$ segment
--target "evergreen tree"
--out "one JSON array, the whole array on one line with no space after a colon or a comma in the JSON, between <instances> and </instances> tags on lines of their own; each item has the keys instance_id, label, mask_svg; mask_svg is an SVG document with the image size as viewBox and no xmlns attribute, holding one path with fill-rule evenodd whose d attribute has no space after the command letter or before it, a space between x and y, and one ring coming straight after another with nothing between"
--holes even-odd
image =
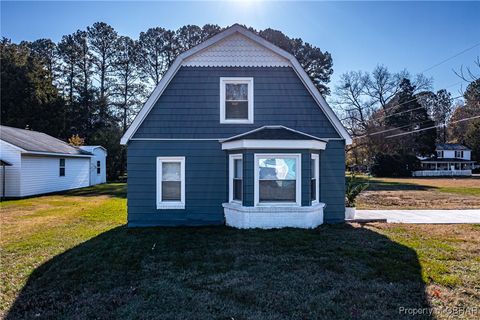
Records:
<instances>
[{"instance_id":1,"label":"evergreen tree","mask_svg":"<svg viewBox=\"0 0 480 320\"><path fill-rule=\"evenodd\" d=\"M89 44L89 48L91 52L92 61L94 68L94 74L98 80L99 84L98 95L99 93L99 99L98 104L99 110L98 121L103 122L108 121L111 116L109 108L109 96L112 83L111 75L113 67L118 36L117 32L109 25L103 22L98 22L87 28L87 33Z\"/></svg>"},{"instance_id":2,"label":"evergreen tree","mask_svg":"<svg viewBox=\"0 0 480 320\"><path fill-rule=\"evenodd\" d=\"M60 114L64 107L63 101L60 96L57 89L52 83L49 71L37 57L31 54L30 50L26 46L13 44L8 39L2 39L0 46L0 53L1 75L0 79L1 87L1 124L21 128L26 128L27 126L31 129L41 131L54 136L63 136Z\"/></svg>"},{"instance_id":3,"label":"evergreen tree","mask_svg":"<svg viewBox=\"0 0 480 320\"><path fill-rule=\"evenodd\" d=\"M415 94L415 86L407 79L403 79L400 85L399 91L395 98L388 104L385 123L390 128L397 129L392 131L398 134L405 133L405 134L392 139L389 145L390 150L400 154L427 155L432 154L435 148L436 133L434 121L429 116L426 108L419 103Z\"/></svg>"}]
</instances>

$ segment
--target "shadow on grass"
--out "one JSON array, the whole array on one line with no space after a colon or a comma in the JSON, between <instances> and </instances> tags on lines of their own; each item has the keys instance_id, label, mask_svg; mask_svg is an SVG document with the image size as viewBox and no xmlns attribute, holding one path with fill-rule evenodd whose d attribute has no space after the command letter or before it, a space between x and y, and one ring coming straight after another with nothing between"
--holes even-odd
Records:
<instances>
[{"instance_id":1,"label":"shadow on grass","mask_svg":"<svg viewBox=\"0 0 480 320\"><path fill-rule=\"evenodd\" d=\"M93 196L106 195L111 197L126 198L127 187L126 183L107 183L88 187L67 191L61 194L65 195L80 196Z\"/></svg>"},{"instance_id":2,"label":"shadow on grass","mask_svg":"<svg viewBox=\"0 0 480 320\"><path fill-rule=\"evenodd\" d=\"M431 190L438 188L433 186L428 186L410 183L406 182L388 181L381 180L377 178L369 178L362 176L356 178L361 182L369 183L367 190L374 191L404 191L425 190ZM420 182L421 178L418 178ZM405 179L410 179L409 177Z\"/></svg>"},{"instance_id":3,"label":"shadow on grass","mask_svg":"<svg viewBox=\"0 0 480 320\"><path fill-rule=\"evenodd\" d=\"M104 233L51 259L33 272L8 313L5 319L34 318L79 318L194 319L390 319L410 317L399 312L399 308L428 308L418 259L414 251L366 228L357 228L347 225L336 225L310 230L289 229L266 231L252 230L242 231L223 227L201 228L170 228L130 229L119 227Z\"/></svg>"}]
</instances>

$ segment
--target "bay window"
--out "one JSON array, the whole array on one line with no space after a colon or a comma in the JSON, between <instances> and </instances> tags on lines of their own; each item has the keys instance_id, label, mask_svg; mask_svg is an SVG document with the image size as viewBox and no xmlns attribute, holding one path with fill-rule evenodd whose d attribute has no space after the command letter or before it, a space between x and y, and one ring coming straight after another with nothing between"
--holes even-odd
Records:
<instances>
[{"instance_id":1,"label":"bay window","mask_svg":"<svg viewBox=\"0 0 480 320\"><path fill-rule=\"evenodd\" d=\"M255 205L270 204L292 204L301 205L301 193L300 189L301 181L301 167L301 154L255 154Z\"/></svg>"},{"instance_id":2,"label":"bay window","mask_svg":"<svg viewBox=\"0 0 480 320\"><path fill-rule=\"evenodd\" d=\"M185 157L157 157L157 209L185 209Z\"/></svg>"}]
</instances>

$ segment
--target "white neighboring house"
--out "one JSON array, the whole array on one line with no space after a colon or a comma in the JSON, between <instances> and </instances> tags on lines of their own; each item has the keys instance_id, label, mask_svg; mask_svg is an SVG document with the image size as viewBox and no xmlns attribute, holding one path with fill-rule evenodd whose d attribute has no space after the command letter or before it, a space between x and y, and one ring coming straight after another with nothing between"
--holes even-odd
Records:
<instances>
[{"instance_id":1,"label":"white neighboring house","mask_svg":"<svg viewBox=\"0 0 480 320\"><path fill-rule=\"evenodd\" d=\"M8 164L0 170L0 197L23 197L85 187L106 182L105 170L106 166L106 149L100 146L86 146L77 148L44 133L4 126L0 126L0 160Z\"/></svg>"},{"instance_id":2,"label":"white neighboring house","mask_svg":"<svg viewBox=\"0 0 480 320\"><path fill-rule=\"evenodd\" d=\"M471 160L471 149L468 148L460 144L445 144L436 144L436 152L434 156L427 158L420 158L421 162L422 170L416 171L413 172L413 176L421 177L422 176L472 176L472 169L474 169L475 161Z\"/></svg>"}]
</instances>

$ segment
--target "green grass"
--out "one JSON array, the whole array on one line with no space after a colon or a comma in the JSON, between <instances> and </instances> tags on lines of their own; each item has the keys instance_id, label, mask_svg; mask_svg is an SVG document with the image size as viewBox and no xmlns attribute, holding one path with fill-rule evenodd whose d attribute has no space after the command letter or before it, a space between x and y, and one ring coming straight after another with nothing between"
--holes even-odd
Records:
<instances>
[{"instance_id":1,"label":"green grass","mask_svg":"<svg viewBox=\"0 0 480 320\"><path fill-rule=\"evenodd\" d=\"M448 193L460 194L463 195L480 196L480 187L478 188L458 187L441 187L437 189L441 192Z\"/></svg>"},{"instance_id":2,"label":"green grass","mask_svg":"<svg viewBox=\"0 0 480 320\"><path fill-rule=\"evenodd\" d=\"M398 307L453 307L460 303L464 306L480 305L480 299L475 287L480 281L479 253L480 243L480 229L478 225L470 226L352 225L327 225L314 230L283 229L279 230L237 230L225 227L126 229L125 188L123 184L108 184L61 194L2 203L1 272L1 307L7 319L122 318L148 319L152 318L169 319L387 319L405 318L398 313ZM443 297L431 298L431 288L440 288ZM436 318L443 318L439 310Z\"/></svg>"}]
</instances>

